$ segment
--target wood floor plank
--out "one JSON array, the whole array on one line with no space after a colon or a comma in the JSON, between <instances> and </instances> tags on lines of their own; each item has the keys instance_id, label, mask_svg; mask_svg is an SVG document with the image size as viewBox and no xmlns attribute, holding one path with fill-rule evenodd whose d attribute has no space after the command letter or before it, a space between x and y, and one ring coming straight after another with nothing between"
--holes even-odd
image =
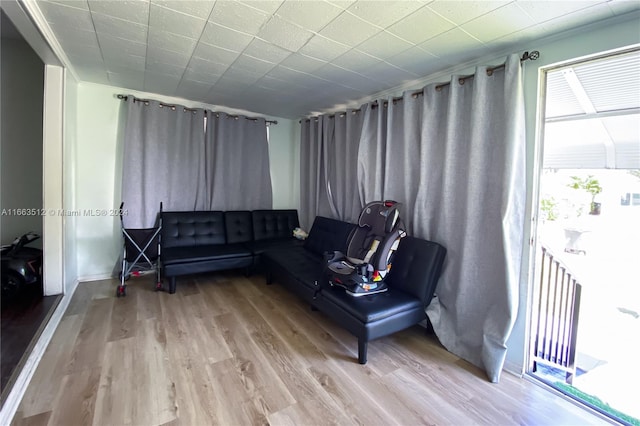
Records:
<instances>
[{"instance_id":1,"label":"wood floor plank","mask_svg":"<svg viewBox=\"0 0 640 426\"><path fill-rule=\"evenodd\" d=\"M114 298L117 280L81 284L48 347L13 420L13 425L235 425L300 425L529 424L604 424L601 420L533 384L505 373L499 384L489 383L484 372L443 349L434 336L429 336L418 326L369 343L369 362L365 365L357 364L357 339L321 313L314 311L278 283L267 287L262 276L245 277L236 272L197 275L180 281L176 295L154 291L153 277L137 277L124 298Z\"/></svg>"},{"instance_id":2,"label":"wood floor plank","mask_svg":"<svg viewBox=\"0 0 640 426\"><path fill-rule=\"evenodd\" d=\"M96 399L100 378L101 368L93 368L70 374L64 376L61 383L61 389L55 402L49 422L52 425L92 425L94 420Z\"/></svg>"},{"instance_id":3,"label":"wood floor plank","mask_svg":"<svg viewBox=\"0 0 640 426\"><path fill-rule=\"evenodd\" d=\"M68 371L68 365L73 349L73 345L79 333L83 320L83 315L68 315L63 317L32 378L32 382L40 384L36 386L29 386L23 397L21 404L22 415L29 417L45 412L49 412L54 409L54 401L58 394L63 377Z\"/></svg>"}]
</instances>

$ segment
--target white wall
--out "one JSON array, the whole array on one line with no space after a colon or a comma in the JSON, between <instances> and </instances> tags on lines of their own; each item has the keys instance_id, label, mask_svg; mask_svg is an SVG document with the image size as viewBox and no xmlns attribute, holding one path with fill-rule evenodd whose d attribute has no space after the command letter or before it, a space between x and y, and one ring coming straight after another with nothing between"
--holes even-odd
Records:
<instances>
[{"instance_id":1,"label":"white wall","mask_svg":"<svg viewBox=\"0 0 640 426\"><path fill-rule=\"evenodd\" d=\"M122 246L119 216L91 216L85 212L103 209L108 211L118 208L120 203L122 159L122 139L118 133L122 131L124 102L116 98L117 94L130 94L142 98L150 98L169 103L176 103L189 107L198 107L257 116L251 112L241 111L148 93L133 91L116 87L87 83L79 83L77 91L77 108L75 152L73 177L65 187L67 191L75 191L74 210L79 213L75 219L75 236L77 255L77 276L80 281L102 279L112 275ZM296 136L297 123L291 120L268 116L279 123L270 127L270 154L273 184L274 208L297 208L299 203L298 186L299 175L296 148L298 144Z\"/></svg>"},{"instance_id":2,"label":"white wall","mask_svg":"<svg viewBox=\"0 0 640 426\"><path fill-rule=\"evenodd\" d=\"M76 187L74 183L76 179L76 166L77 130L77 112L78 84L71 74L66 71L65 76L64 111L64 132L63 155L63 206L66 211L76 211ZM64 239L63 243L64 251L63 285L65 294L69 293L77 281L78 276L77 259L77 244L76 235L77 221L76 216L63 216L63 225Z\"/></svg>"},{"instance_id":3,"label":"white wall","mask_svg":"<svg viewBox=\"0 0 640 426\"><path fill-rule=\"evenodd\" d=\"M43 230L42 218L39 214L27 215L17 215L11 209L43 209L42 139L43 94L44 84L44 64L27 43L21 40L3 38L1 47L2 57L1 63L2 97L0 105L1 113L1 196L0 207L7 210L0 218L1 226L0 235L2 244L9 244L17 237L32 230L42 236ZM31 245L42 248L42 240L38 240Z\"/></svg>"},{"instance_id":4,"label":"white wall","mask_svg":"<svg viewBox=\"0 0 640 426\"><path fill-rule=\"evenodd\" d=\"M298 209L300 200L299 191L299 180L300 176L299 163L299 138L297 135L299 132L299 126L298 121L278 118L278 125L271 125L269 128L269 145L270 167L273 191L273 209Z\"/></svg>"}]
</instances>

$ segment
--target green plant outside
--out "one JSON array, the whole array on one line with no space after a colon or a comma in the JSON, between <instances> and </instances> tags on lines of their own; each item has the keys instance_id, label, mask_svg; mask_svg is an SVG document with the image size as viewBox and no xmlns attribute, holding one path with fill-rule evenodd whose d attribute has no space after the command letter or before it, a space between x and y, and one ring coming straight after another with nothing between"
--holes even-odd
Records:
<instances>
[{"instance_id":1,"label":"green plant outside","mask_svg":"<svg viewBox=\"0 0 640 426\"><path fill-rule=\"evenodd\" d=\"M558 381L554 383L554 387L560 390L564 393L575 397L580 400L609 414L614 417L623 421L624 422L634 426L640 426L640 419L635 418L612 407L597 397L586 393L570 385L563 382Z\"/></svg>"}]
</instances>

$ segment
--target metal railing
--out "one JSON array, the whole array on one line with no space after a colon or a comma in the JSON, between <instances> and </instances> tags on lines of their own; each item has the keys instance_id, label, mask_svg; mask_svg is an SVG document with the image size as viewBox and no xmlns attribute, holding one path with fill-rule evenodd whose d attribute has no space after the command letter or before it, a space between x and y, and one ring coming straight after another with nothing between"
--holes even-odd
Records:
<instances>
[{"instance_id":1,"label":"metal railing","mask_svg":"<svg viewBox=\"0 0 640 426\"><path fill-rule=\"evenodd\" d=\"M541 246L540 257L537 262L536 277L537 309L534 315L532 324L533 348L533 372L538 370L538 362L564 371L566 383L572 384L576 369L576 344L581 292L581 286L571 272L546 248Z\"/></svg>"}]
</instances>

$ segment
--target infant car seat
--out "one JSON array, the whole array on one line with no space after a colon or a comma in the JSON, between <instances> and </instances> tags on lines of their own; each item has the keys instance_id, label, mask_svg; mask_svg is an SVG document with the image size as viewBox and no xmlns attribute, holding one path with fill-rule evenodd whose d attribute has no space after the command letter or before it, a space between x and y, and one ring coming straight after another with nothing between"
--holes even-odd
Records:
<instances>
[{"instance_id":1,"label":"infant car seat","mask_svg":"<svg viewBox=\"0 0 640 426\"><path fill-rule=\"evenodd\" d=\"M338 251L325 253L325 270L330 285L343 287L351 296L360 296L379 293L387 291L387 286L384 282L384 278L390 269L393 254L397 248L400 239L406 235L405 228L399 216L398 207L401 205L393 200L370 202L365 206L360 214L357 227L349 238L346 255Z\"/></svg>"}]
</instances>

